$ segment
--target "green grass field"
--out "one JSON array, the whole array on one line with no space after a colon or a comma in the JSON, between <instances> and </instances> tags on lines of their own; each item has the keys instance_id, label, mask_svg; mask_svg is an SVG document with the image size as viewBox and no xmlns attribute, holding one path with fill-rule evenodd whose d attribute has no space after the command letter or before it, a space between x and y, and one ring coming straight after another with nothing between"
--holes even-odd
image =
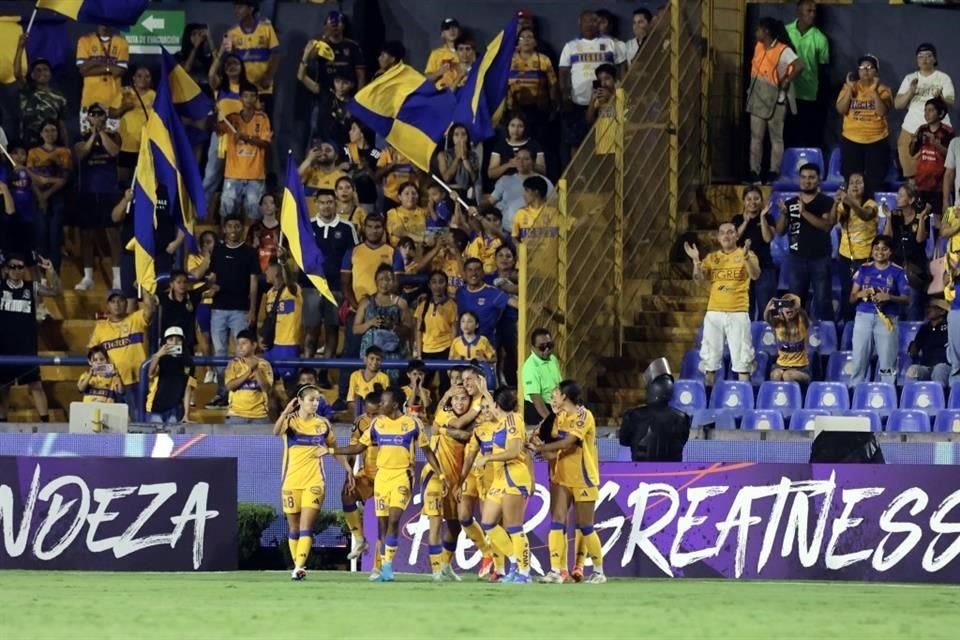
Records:
<instances>
[{"instance_id":1,"label":"green grass field","mask_svg":"<svg viewBox=\"0 0 960 640\"><path fill-rule=\"evenodd\" d=\"M656 638L860 638L876 640L891 638L957 638L960 627L960 587L837 583L703 581L688 580L612 580L605 585L491 585L474 582L433 585L426 577L401 575L395 584L368 584L363 575L313 571L305 583L293 583L282 573L164 574L7 571L0 573L0 629L4 638L186 638L426 638Z\"/></svg>"}]
</instances>

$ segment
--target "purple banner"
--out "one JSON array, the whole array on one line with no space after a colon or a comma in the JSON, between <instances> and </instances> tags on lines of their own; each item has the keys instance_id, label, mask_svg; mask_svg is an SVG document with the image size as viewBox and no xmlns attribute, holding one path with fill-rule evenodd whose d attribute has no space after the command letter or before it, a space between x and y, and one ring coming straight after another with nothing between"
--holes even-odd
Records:
<instances>
[{"instance_id":1,"label":"purple banner","mask_svg":"<svg viewBox=\"0 0 960 640\"><path fill-rule=\"evenodd\" d=\"M607 463L601 465L601 484L594 522L603 543L605 573L615 576L768 579L814 579L960 583L960 466L763 464L759 463ZM550 524L549 483L545 464L536 465L536 489L527 506L525 529L531 541L533 573L541 574L550 568L546 544ZM419 514L421 498L418 494L403 518L400 545L393 567L398 571L428 572L427 520ZM481 555L461 533L455 560L462 571L478 567ZM364 528L369 540L376 540L376 519L368 506ZM567 529L571 559L573 552L573 515ZM363 566L368 569L372 557L368 553Z\"/></svg>"},{"instance_id":2,"label":"purple banner","mask_svg":"<svg viewBox=\"0 0 960 640\"><path fill-rule=\"evenodd\" d=\"M2 533L0 568L13 569L180 571L237 569L238 559L237 520L237 461L231 458L154 459L150 458L67 458L0 456L0 526Z\"/></svg>"}]
</instances>

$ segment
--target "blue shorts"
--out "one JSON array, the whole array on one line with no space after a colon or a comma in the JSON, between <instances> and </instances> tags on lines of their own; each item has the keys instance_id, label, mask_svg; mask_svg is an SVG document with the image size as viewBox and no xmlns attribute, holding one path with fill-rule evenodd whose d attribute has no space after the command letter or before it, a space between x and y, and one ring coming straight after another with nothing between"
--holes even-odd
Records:
<instances>
[{"instance_id":1,"label":"blue shorts","mask_svg":"<svg viewBox=\"0 0 960 640\"><path fill-rule=\"evenodd\" d=\"M199 329L201 333L207 334L211 333L212 304L198 304L196 310L196 318Z\"/></svg>"},{"instance_id":2,"label":"blue shorts","mask_svg":"<svg viewBox=\"0 0 960 640\"><path fill-rule=\"evenodd\" d=\"M272 362L276 360L291 360L300 358L300 350L299 346L288 346L276 345L264 352L264 356L268 362ZM274 367L275 376L287 379L292 378L296 373L296 367Z\"/></svg>"}]
</instances>

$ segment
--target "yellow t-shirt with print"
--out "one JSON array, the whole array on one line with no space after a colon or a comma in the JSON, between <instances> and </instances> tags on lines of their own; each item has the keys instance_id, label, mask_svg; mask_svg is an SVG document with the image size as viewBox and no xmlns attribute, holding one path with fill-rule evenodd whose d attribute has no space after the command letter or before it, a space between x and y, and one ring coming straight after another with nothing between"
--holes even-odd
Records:
<instances>
[{"instance_id":1,"label":"yellow t-shirt with print","mask_svg":"<svg viewBox=\"0 0 960 640\"><path fill-rule=\"evenodd\" d=\"M378 371L371 379L367 380L364 376L364 370L353 371L350 376L347 397L347 402L352 402L358 400L362 400L370 393L374 390L374 386L379 384L384 389L390 386L390 381L388 376L382 371Z\"/></svg>"},{"instance_id":2,"label":"yellow t-shirt with print","mask_svg":"<svg viewBox=\"0 0 960 640\"><path fill-rule=\"evenodd\" d=\"M421 422L417 419L407 415L403 415L397 418L391 418L384 416L378 416L373 422L371 426L360 438L360 443L368 447L375 446L379 447L376 463L378 470L395 471L414 468L416 447L425 448L429 446L427 434Z\"/></svg>"},{"instance_id":3,"label":"yellow t-shirt with print","mask_svg":"<svg viewBox=\"0 0 960 640\"><path fill-rule=\"evenodd\" d=\"M112 404L123 400L123 386L118 375L115 372L110 376L92 375L87 379L87 387L83 394L82 403L88 403L98 402Z\"/></svg>"},{"instance_id":4,"label":"yellow t-shirt with print","mask_svg":"<svg viewBox=\"0 0 960 640\"><path fill-rule=\"evenodd\" d=\"M228 415L243 418L266 419L268 415L268 394L261 389L255 375L244 381L237 389L230 391L228 399L229 406ZM228 385L233 381L239 378L246 378L250 369L241 357L236 357L227 366L225 372L225 381ZM257 365L264 373L268 383L268 388L272 387L274 378L272 367L266 360L260 359Z\"/></svg>"},{"instance_id":5,"label":"yellow t-shirt with print","mask_svg":"<svg viewBox=\"0 0 960 640\"><path fill-rule=\"evenodd\" d=\"M453 299L449 298L439 305L429 301L422 302L417 308L414 315L414 320L421 334L421 350L425 353L435 353L447 351L450 347L455 337L454 327L457 321L457 305Z\"/></svg>"},{"instance_id":6,"label":"yellow t-shirt with print","mask_svg":"<svg viewBox=\"0 0 960 640\"><path fill-rule=\"evenodd\" d=\"M266 19L258 18L253 29L248 32L239 25L234 26L227 32L227 36L232 41L233 53L243 60L247 79L259 87L260 82L266 74L272 54L279 52L279 41L275 30L270 21ZM272 83L262 93L271 94L273 89Z\"/></svg>"},{"instance_id":7,"label":"yellow t-shirt with print","mask_svg":"<svg viewBox=\"0 0 960 640\"><path fill-rule=\"evenodd\" d=\"M483 264L484 273L494 273L496 270L496 262L495 258L497 250L503 245L503 239L495 237L488 237L484 234L480 234L469 243L464 252L464 258L478 258Z\"/></svg>"},{"instance_id":8,"label":"yellow t-shirt with print","mask_svg":"<svg viewBox=\"0 0 960 640\"><path fill-rule=\"evenodd\" d=\"M77 65L80 66L90 60L100 60L126 69L129 62L129 44L122 34L116 33L104 42L95 32L83 35L77 40L76 59ZM122 80L110 73L109 75L96 75L83 78L83 86L80 107L88 107L96 103L117 108L121 102Z\"/></svg>"},{"instance_id":9,"label":"yellow t-shirt with print","mask_svg":"<svg viewBox=\"0 0 960 640\"><path fill-rule=\"evenodd\" d=\"M481 362L496 362L496 351L488 339L484 336L477 335L474 340L468 342L462 335L454 339L450 347L449 360L477 360Z\"/></svg>"},{"instance_id":10,"label":"yellow t-shirt with print","mask_svg":"<svg viewBox=\"0 0 960 640\"><path fill-rule=\"evenodd\" d=\"M90 348L97 345L104 347L108 353L109 359L115 366L121 381L124 385L130 385L139 381L139 371L142 364L147 358L146 346L148 323L143 310L139 310L116 322L105 319L97 321L87 347Z\"/></svg>"},{"instance_id":11,"label":"yellow t-shirt with print","mask_svg":"<svg viewBox=\"0 0 960 640\"><path fill-rule=\"evenodd\" d=\"M149 116L153 111L153 106L157 93L151 89L139 94L139 99L136 91L131 87L126 87L122 93L122 102L132 102L134 108L127 112L120 118L119 127L121 138L121 151L131 153L138 153L140 146L142 131Z\"/></svg>"},{"instance_id":12,"label":"yellow t-shirt with print","mask_svg":"<svg viewBox=\"0 0 960 640\"><path fill-rule=\"evenodd\" d=\"M804 315L798 315L796 328L791 328L783 321L775 320L773 326L778 348L778 357L776 363L777 367L790 368L802 368L810 365L807 351L809 331Z\"/></svg>"},{"instance_id":13,"label":"yellow t-shirt with print","mask_svg":"<svg viewBox=\"0 0 960 640\"><path fill-rule=\"evenodd\" d=\"M890 89L878 83L876 87L865 89L858 84L854 96L851 97L849 111L843 116L842 125L842 137L856 143L869 144L887 139L889 134L887 116L879 113L878 104L881 99L889 102L891 98ZM845 85L841 92L841 97L849 92L849 88Z\"/></svg>"},{"instance_id":14,"label":"yellow t-shirt with print","mask_svg":"<svg viewBox=\"0 0 960 640\"><path fill-rule=\"evenodd\" d=\"M870 220L864 220L851 211L849 218L844 222L840 224L841 232L839 251L840 255L852 260L864 260L871 258L872 243L877 234L877 221L875 217ZM875 201L868 199L861 205L865 209L871 209L877 212L878 206ZM846 205L842 204L838 206L838 213L846 210Z\"/></svg>"},{"instance_id":15,"label":"yellow t-shirt with print","mask_svg":"<svg viewBox=\"0 0 960 640\"><path fill-rule=\"evenodd\" d=\"M708 305L708 311L731 312L747 312L749 308L749 288L750 278L747 271L743 250L737 249L728 254L721 251L715 251L707 255L703 262L703 267L709 271L708 277L711 283Z\"/></svg>"},{"instance_id":16,"label":"yellow t-shirt with print","mask_svg":"<svg viewBox=\"0 0 960 640\"><path fill-rule=\"evenodd\" d=\"M436 80L436 85L440 88L455 86L458 76L459 57L455 50L451 49L444 44L436 49L432 50L429 56L425 70L425 74L429 74L441 71L444 73Z\"/></svg>"},{"instance_id":17,"label":"yellow t-shirt with print","mask_svg":"<svg viewBox=\"0 0 960 640\"><path fill-rule=\"evenodd\" d=\"M418 242L422 240L426 232L427 211L422 208L408 209L404 207L398 207L389 210L386 217L386 225L390 244L396 247L403 236L414 236Z\"/></svg>"},{"instance_id":18,"label":"yellow t-shirt with print","mask_svg":"<svg viewBox=\"0 0 960 640\"><path fill-rule=\"evenodd\" d=\"M301 292L299 288L292 294L286 285L280 291L280 301L276 304L277 308L276 319L276 327L274 339L274 346L299 346L301 340L303 305ZM277 289L271 288L266 294L261 305L261 323L265 320L268 313L272 311L277 297Z\"/></svg>"}]
</instances>

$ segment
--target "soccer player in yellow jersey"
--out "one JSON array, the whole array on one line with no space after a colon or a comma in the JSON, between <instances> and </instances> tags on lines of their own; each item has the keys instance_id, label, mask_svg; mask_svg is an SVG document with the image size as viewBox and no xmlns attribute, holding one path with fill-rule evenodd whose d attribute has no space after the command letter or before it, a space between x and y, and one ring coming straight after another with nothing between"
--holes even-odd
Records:
<instances>
[{"instance_id":1,"label":"soccer player in yellow jersey","mask_svg":"<svg viewBox=\"0 0 960 640\"><path fill-rule=\"evenodd\" d=\"M479 427L475 432L474 439L468 446L461 476L462 481L474 469L481 469L485 474L492 470L492 479L482 506L481 525L496 547L502 540L502 532L506 533L511 545L500 554L514 556L515 566L510 573L498 580L501 568L491 575L491 580L509 583L530 583L530 555L529 542L523 528L526 501L533 491L533 479L525 455L526 435L522 415L516 412L517 400L515 392L504 388L496 394L496 406L489 409L494 421L494 428L489 434L489 446L480 439L485 435ZM498 525L502 517L503 526Z\"/></svg>"},{"instance_id":2,"label":"soccer player in yellow jersey","mask_svg":"<svg viewBox=\"0 0 960 640\"><path fill-rule=\"evenodd\" d=\"M106 349L100 345L96 345L88 350L88 362L91 368L79 378L77 385L78 389L83 395L82 402L87 403L97 402L108 403L113 403L121 401L123 397L123 386L114 366L110 362Z\"/></svg>"},{"instance_id":3,"label":"soccer player in yellow jersey","mask_svg":"<svg viewBox=\"0 0 960 640\"><path fill-rule=\"evenodd\" d=\"M574 380L563 380L553 392L551 402L556 414L551 442L545 444L535 441L535 449L540 455L557 453L551 478L551 506L553 522L548 543L550 549L551 571L540 580L546 583L563 583L561 571L566 563L566 540L565 525L569 509L573 505L575 522L580 538L575 541L575 552L578 559L571 576L578 583L583 577L580 546L593 563L593 572L586 582L600 585L606 581L603 571L602 545L594 527L594 514L600 484L594 415L582 405L582 391Z\"/></svg>"},{"instance_id":4,"label":"soccer player in yellow jersey","mask_svg":"<svg viewBox=\"0 0 960 640\"><path fill-rule=\"evenodd\" d=\"M380 369L383 359L383 352L378 346L370 346L364 354L365 368L350 374L347 397L347 402L353 405L353 415L358 416L363 415L363 399L378 386L382 389L386 389L390 384L389 376Z\"/></svg>"},{"instance_id":5,"label":"soccer player in yellow jersey","mask_svg":"<svg viewBox=\"0 0 960 640\"><path fill-rule=\"evenodd\" d=\"M381 405L382 415L378 416L356 444L343 448L330 448L329 453L336 455L354 455L362 453L369 447L379 447L376 462L378 469L374 485L375 508L381 537L384 541L382 567L379 575L373 574L370 581L393 582L394 578L392 563L397 551L400 520L411 499L413 487L413 473L416 446L421 448L430 466L439 477L443 485L443 493L447 492L447 481L436 456L430 448L424 427L417 418L402 414L401 408L405 401L402 390L397 387L391 387L383 392Z\"/></svg>"},{"instance_id":6,"label":"soccer player in yellow jersey","mask_svg":"<svg viewBox=\"0 0 960 640\"><path fill-rule=\"evenodd\" d=\"M313 525L323 505L325 494L325 477L322 456L336 445L335 435L331 424L327 419L316 415L321 396L320 388L308 386L300 389L296 397L290 401L274 425L273 434L283 436L282 509L287 518L290 533L288 543L295 565L291 579L302 580L306 577L306 565L313 540ZM354 483L351 467L343 456L338 456L338 461L346 470L348 487Z\"/></svg>"},{"instance_id":7,"label":"soccer player in yellow jersey","mask_svg":"<svg viewBox=\"0 0 960 640\"><path fill-rule=\"evenodd\" d=\"M373 496L375 479L377 470L376 459L378 452L378 447L368 447L360 459L360 467L355 474L355 482L352 488L344 484L342 495L343 512L354 542L347 559L353 560L358 558L368 550L369 546L364 535L362 525L363 511L356 508L358 502L364 505ZM349 445L357 445L364 434L368 431L373 421L380 413L383 387L376 383L373 390L364 397L364 413L355 419ZM375 569L379 570L381 563L381 555L378 551L375 558Z\"/></svg>"},{"instance_id":8,"label":"soccer player in yellow jersey","mask_svg":"<svg viewBox=\"0 0 960 640\"><path fill-rule=\"evenodd\" d=\"M756 365L751 333L751 325L749 315L749 284L760 276L761 270L757 256L750 249L750 240L745 241L742 249L737 247L738 236L736 227L731 223L722 223L717 231L721 250L710 253L701 263L698 248L693 244L684 242L684 249L693 262L693 276L696 281L709 281L711 285L707 311L704 318L703 336L700 352L700 369L705 375L705 384L712 387L717 372L722 366L724 341L728 342L731 359L732 369L741 381L748 381Z\"/></svg>"}]
</instances>

